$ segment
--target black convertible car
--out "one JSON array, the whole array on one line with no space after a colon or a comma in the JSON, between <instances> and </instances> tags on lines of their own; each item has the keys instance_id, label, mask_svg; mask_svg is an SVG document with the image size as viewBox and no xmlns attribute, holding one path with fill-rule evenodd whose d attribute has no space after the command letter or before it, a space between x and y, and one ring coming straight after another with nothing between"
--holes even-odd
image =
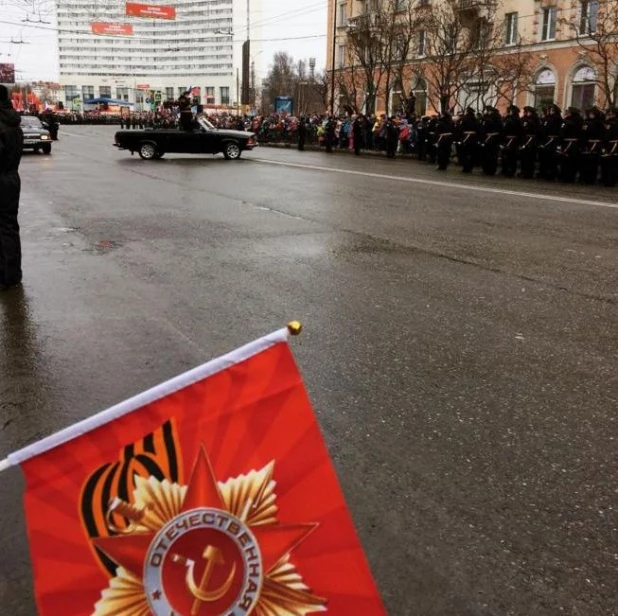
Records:
<instances>
[{"instance_id":1,"label":"black convertible car","mask_svg":"<svg viewBox=\"0 0 618 616\"><path fill-rule=\"evenodd\" d=\"M201 116L196 122L194 130L164 129L124 130L116 133L114 145L120 149L129 150L132 154L137 151L141 158L146 160L159 159L166 153L216 154L223 153L226 159L238 159L244 150L252 150L257 144L254 133L216 128Z\"/></svg>"}]
</instances>

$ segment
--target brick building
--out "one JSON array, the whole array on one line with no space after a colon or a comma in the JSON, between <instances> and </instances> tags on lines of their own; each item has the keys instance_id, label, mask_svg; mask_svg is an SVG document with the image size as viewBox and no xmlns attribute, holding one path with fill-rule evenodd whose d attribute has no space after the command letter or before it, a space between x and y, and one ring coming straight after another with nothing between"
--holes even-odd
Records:
<instances>
[{"instance_id":1,"label":"brick building","mask_svg":"<svg viewBox=\"0 0 618 616\"><path fill-rule=\"evenodd\" d=\"M553 101L562 107L574 106L583 109L592 105L615 104L618 55L618 0L329 0L328 61L330 69L335 68L334 107L366 111L398 110L412 95L416 113L430 112L446 106L455 110L468 106L481 108L488 103L503 109L510 103L542 107ZM456 51L448 53L450 42L451 37Z\"/></svg>"}]
</instances>

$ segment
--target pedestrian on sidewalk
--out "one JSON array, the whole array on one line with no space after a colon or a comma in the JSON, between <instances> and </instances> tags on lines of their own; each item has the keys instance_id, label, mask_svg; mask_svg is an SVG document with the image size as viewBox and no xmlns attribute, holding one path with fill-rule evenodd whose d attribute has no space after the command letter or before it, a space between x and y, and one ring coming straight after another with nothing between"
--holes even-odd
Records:
<instances>
[{"instance_id":1,"label":"pedestrian on sidewalk","mask_svg":"<svg viewBox=\"0 0 618 616\"><path fill-rule=\"evenodd\" d=\"M18 211L21 185L18 170L21 158L23 145L23 134L20 127L21 117L13 108L8 89L0 84L0 291L20 284L22 279L21 262L21 249L18 218Z\"/></svg>"}]
</instances>

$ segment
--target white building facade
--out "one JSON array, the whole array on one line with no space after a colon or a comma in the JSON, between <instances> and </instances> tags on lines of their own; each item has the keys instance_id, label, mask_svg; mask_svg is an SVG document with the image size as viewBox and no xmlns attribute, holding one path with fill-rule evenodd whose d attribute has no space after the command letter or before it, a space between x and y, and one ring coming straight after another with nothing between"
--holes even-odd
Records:
<instances>
[{"instance_id":1,"label":"white building facade","mask_svg":"<svg viewBox=\"0 0 618 616\"><path fill-rule=\"evenodd\" d=\"M134 103L137 109L148 109L152 103L175 99L191 85L202 105L235 105L238 100L242 41L247 35L246 25L247 6L244 0L177 0L148 2L149 6L173 6L176 19L156 19L126 16L125 0L57 0L59 80L63 88L65 106L69 109L78 109L93 98L105 97ZM98 31L121 31L117 34L93 34L93 23Z\"/></svg>"}]
</instances>

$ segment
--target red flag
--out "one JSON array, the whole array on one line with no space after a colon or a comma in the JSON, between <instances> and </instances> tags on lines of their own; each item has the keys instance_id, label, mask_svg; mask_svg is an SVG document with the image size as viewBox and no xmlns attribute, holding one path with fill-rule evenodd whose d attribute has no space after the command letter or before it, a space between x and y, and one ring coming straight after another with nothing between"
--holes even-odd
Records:
<instances>
[{"instance_id":1,"label":"red flag","mask_svg":"<svg viewBox=\"0 0 618 616\"><path fill-rule=\"evenodd\" d=\"M385 614L297 368L282 330L159 386L12 455L1 465L22 464L27 480L25 503L38 609L41 616L129 616L302 615L323 612L337 616L369 616Z\"/></svg>"}]
</instances>

